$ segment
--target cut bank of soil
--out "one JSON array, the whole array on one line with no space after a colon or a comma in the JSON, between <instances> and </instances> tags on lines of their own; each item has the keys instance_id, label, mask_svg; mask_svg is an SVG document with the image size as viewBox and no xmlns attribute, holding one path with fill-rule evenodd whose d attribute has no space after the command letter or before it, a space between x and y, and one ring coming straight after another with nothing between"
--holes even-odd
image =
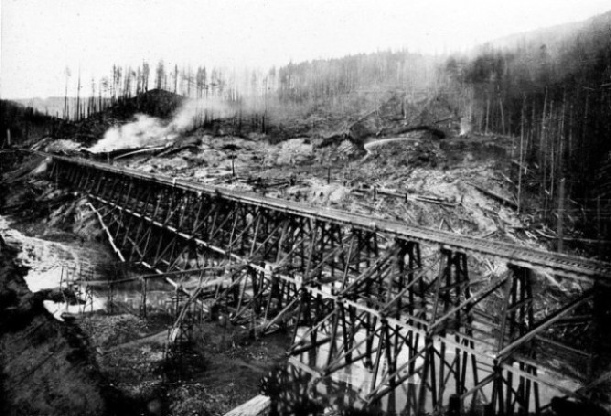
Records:
<instances>
[{"instance_id":1,"label":"cut bank of soil","mask_svg":"<svg viewBox=\"0 0 611 416\"><path fill-rule=\"evenodd\" d=\"M0 238L0 415L118 415L136 412L137 408L124 401L119 393L108 385L99 371L91 345L82 330L73 323L56 321L42 306L43 294L32 294L27 288L23 277L27 269L18 267L12 262L18 250L8 245Z\"/></svg>"}]
</instances>

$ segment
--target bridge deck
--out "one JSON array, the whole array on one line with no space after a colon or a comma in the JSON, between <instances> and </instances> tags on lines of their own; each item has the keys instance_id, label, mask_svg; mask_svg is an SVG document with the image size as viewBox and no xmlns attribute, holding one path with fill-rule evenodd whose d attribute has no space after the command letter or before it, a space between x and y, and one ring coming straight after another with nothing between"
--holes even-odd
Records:
<instances>
[{"instance_id":1,"label":"bridge deck","mask_svg":"<svg viewBox=\"0 0 611 416\"><path fill-rule=\"evenodd\" d=\"M238 192L224 188L191 182L180 179L174 179L164 175L147 173L97 162L46 154L42 155L89 168L116 173L171 186L257 206L277 211L349 226L359 229L392 235L406 240L420 243L437 244L454 251L476 253L501 258L513 265L552 272L560 276L582 279L601 279L607 284L611 284L611 264L581 257L550 252L529 247L478 238L382 219L377 219L354 213L262 196L249 192Z\"/></svg>"},{"instance_id":2,"label":"bridge deck","mask_svg":"<svg viewBox=\"0 0 611 416\"><path fill-rule=\"evenodd\" d=\"M328 350L328 356L310 369L324 377L358 361L369 368L372 379L367 399L374 402L414 376L421 378L417 406L425 406L429 397L437 409L444 405L450 389L463 400L471 396L473 405L492 388L492 406L507 414L519 408L527 412L530 405L540 412L539 386L548 386L558 394L574 394L556 380L577 378L583 384L593 375L568 372L555 358L560 353L578 369L591 366L595 347L583 343L605 326L596 313L611 293L611 264L504 243L465 236L329 209L189 182L85 160L46 155L52 157L54 179L87 195L114 248L129 263L140 264L164 276L176 289L175 295L190 299L177 313L172 331L188 333L187 310L204 299L203 293L214 287L214 307L224 309L235 323L250 321L255 330L265 332L273 325L294 329L291 355ZM536 270L581 280L560 283L564 287L550 299L551 289ZM501 273L483 274L480 258L495 258L508 268ZM192 275L194 270L200 280L196 290L185 290L180 273ZM146 317L146 279L143 279L141 314Z\"/></svg>"}]
</instances>

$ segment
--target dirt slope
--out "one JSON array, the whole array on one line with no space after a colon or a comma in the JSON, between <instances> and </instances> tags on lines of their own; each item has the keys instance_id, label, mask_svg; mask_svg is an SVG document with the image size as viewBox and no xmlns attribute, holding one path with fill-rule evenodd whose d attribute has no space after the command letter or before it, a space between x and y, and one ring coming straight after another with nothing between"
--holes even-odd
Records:
<instances>
[{"instance_id":1,"label":"dirt slope","mask_svg":"<svg viewBox=\"0 0 611 416\"><path fill-rule=\"evenodd\" d=\"M90 345L84 333L74 324L56 321L42 306L44 295L32 294L27 288L23 278L27 269L16 266L12 259L17 255L17 249L8 245L0 237L0 415L103 415L126 414L136 409L121 400L100 374Z\"/></svg>"}]
</instances>

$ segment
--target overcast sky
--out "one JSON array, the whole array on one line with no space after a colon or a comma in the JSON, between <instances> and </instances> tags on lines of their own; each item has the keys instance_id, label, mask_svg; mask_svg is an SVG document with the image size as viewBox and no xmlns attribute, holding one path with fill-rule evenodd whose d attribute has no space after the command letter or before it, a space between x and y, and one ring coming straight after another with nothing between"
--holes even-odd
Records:
<instances>
[{"instance_id":1,"label":"overcast sky","mask_svg":"<svg viewBox=\"0 0 611 416\"><path fill-rule=\"evenodd\" d=\"M153 67L162 57L166 63L232 67L242 65L265 67L270 65L384 49L407 48L412 51L441 52L462 48L509 34L567 22L579 21L611 9L610 0L318 0L45 0L1 0L1 78L0 95L4 98L63 95L66 65L71 68L73 85L79 68L85 79L109 73L112 64L137 65L146 59Z\"/></svg>"}]
</instances>

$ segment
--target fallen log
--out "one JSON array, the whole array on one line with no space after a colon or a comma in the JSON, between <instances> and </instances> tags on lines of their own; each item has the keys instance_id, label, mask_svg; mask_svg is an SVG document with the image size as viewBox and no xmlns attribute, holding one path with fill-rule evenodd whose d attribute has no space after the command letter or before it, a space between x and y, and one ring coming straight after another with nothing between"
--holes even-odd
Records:
<instances>
[{"instance_id":1,"label":"fallen log","mask_svg":"<svg viewBox=\"0 0 611 416\"><path fill-rule=\"evenodd\" d=\"M419 126L404 126L393 128L383 128L378 131L375 135L375 137L382 137L392 135L398 135L415 131L428 131L440 140L446 138L446 134L441 130L437 128L425 125L421 125Z\"/></svg>"},{"instance_id":2,"label":"fallen log","mask_svg":"<svg viewBox=\"0 0 611 416\"><path fill-rule=\"evenodd\" d=\"M518 161L517 160L513 160L511 161L512 165L513 165L523 170L523 171L526 175L529 171L529 168L526 166L522 164Z\"/></svg>"},{"instance_id":3,"label":"fallen log","mask_svg":"<svg viewBox=\"0 0 611 416\"><path fill-rule=\"evenodd\" d=\"M418 195L419 196L414 196L407 192L403 193L395 191L382 188L374 188L370 189L359 188L351 190L351 193L356 194L382 196L387 196L403 200L404 201L417 201L426 203L430 203L452 207L458 206L461 203L455 202L450 202L444 199L437 197Z\"/></svg>"},{"instance_id":4,"label":"fallen log","mask_svg":"<svg viewBox=\"0 0 611 416\"><path fill-rule=\"evenodd\" d=\"M144 148L135 150L131 152L125 153L113 158L113 160L117 160L129 157L140 154L147 153L154 153L157 151L165 149L165 147L154 147L152 148Z\"/></svg>"},{"instance_id":5,"label":"fallen log","mask_svg":"<svg viewBox=\"0 0 611 416\"><path fill-rule=\"evenodd\" d=\"M440 198L431 197L423 196L417 196L417 200L421 202L432 203L440 205L442 205L450 207L458 206L460 204L458 203L452 203L447 201Z\"/></svg>"},{"instance_id":6,"label":"fallen log","mask_svg":"<svg viewBox=\"0 0 611 416\"><path fill-rule=\"evenodd\" d=\"M466 182L468 183L479 191L488 196L500 202L504 205L506 205L514 209L518 209L517 203L497 193L484 188L476 184L471 182Z\"/></svg>"},{"instance_id":7,"label":"fallen log","mask_svg":"<svg viewBox=\"0 0 611 416\"><path fill-rule=\"evenodd\" d=\"M167 150L163 150L159 153L157 155L158 157L162 157L170 155L170 154L178 152L182 150L189 149L199 149L197 148L199 147L194 144L188 144L186 145L168 148Z\"/></svg>"},{"instance_id":8,"label":"fallen log","mask_svg":"<svg viewBox=\"0 0 611 416\"><path fill-rule=\"evenodd\" d=\"M262 416L268 414L271 406L271 399L267 396L261 394L256 396L247 402L241 405L226 413L225 416Z\"/></svg>"}]
</instances>

